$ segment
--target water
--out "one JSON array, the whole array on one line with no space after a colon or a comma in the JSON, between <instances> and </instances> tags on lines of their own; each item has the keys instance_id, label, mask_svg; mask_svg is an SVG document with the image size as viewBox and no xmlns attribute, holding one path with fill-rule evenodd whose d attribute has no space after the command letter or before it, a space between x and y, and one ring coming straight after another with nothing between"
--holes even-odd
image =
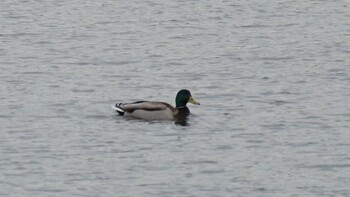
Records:
<instances>
[{"instance_id":1,"label":"water","mask_svg":"<svg viewBox=\"0 0 350 197\"><path fill-rule=\"evenodd\" d=\"M45 1L4 1L0 2L0 126L0 196L298 196L350 196L350 104L350 19L349 1L184 1ZM117 102L128 102L140 100L159 100L173 104L177 90L187 87L202 106L189 105L192 114L186 127L170 122L147 122L116 117L110 106Z\"/></svg>"}]
</instances>

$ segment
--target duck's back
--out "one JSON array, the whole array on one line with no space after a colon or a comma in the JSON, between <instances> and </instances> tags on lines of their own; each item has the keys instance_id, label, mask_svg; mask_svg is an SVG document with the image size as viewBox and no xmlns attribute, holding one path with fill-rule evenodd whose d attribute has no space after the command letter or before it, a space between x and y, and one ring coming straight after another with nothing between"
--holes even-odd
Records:
<instances>
[{"instance_id":1,"label":"duck's back","mask_svg":"<svg viewBox=\"0 0 350 197\"><path fill-rule=\"evenodd\" d=\"M127 117L131 117L148 120L169 120L174 119L174 116L176 112L176 109L169 104L162 102L161 102L139 101L138 102L122 104L117 104L116 107L120 109L123 113L119 115L123 115Z\"/></svg>"}]
</instances>

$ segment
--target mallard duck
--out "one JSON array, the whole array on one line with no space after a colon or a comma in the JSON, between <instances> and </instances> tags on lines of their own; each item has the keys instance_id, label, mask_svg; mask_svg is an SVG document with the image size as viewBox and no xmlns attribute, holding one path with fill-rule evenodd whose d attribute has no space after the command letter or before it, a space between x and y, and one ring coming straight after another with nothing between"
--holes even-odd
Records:
<instances>
[{"instance_id":1,"label":"mallard duck","mask_svg":"<svg viewBox=\"0 0 350 197\"><path fill-rule=\"evenodd\" d=\"M178 92L175 99L176 107L164 102L144 101L140 101L132 103L118 103L114 106L112 108L116 110L119 115L123 116L136 118L148 120L181 120L186 118L190 113L190 112L186 105L189 102L196 105L200 105L200 103L195 100L192 96L189 90L183 89Z\"/></svg>"}]
</instances>

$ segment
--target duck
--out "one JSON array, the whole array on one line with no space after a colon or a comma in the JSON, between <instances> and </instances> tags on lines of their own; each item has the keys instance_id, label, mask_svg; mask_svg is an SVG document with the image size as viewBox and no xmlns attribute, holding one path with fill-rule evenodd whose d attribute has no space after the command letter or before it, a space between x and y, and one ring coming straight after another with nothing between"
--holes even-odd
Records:
<instances>
[{"instance_id":1,"label":"duck","mask_svg":"<svg viewBox=\"0 0 350 197\"><path fill-rule=\"evenodd\" d=\"M185 120L190 113L190 111L187 106L187 103L191 103L195 105L200 105L200 103L195 100L192 96L190 91L186 89L183 89L178 92L176 96L175 101L176 106L174 107L166 102L146 101L139 101L131 103L116 103L116 105L112 107L120 116L129 117L146 120Z\"/></svg>"}]
</instances>

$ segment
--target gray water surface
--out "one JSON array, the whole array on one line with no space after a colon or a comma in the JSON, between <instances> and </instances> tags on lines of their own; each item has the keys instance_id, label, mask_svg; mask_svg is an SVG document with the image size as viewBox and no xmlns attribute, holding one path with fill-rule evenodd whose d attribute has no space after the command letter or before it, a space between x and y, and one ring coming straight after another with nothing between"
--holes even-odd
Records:
<instances>
[{"instance_id":1,"label":"gray water surface","mask_svg":"<svg viewBox=\"0 0 350 197\"><path fill-rule=\"evenodd\" d=\"M310 0L306 1L168 1L66 1L14 1L4 0L0 5L0 196L234 196L350 196L350 20L350 2L345 0L331 1ZM165 121L146 122L118 117L110 107L116 102L130 102L140 100L164 101L173 104L177 91L186 87L202 105L198 106L189 105L192 113L186 127Z\"/></svg>"}]
</instances>

